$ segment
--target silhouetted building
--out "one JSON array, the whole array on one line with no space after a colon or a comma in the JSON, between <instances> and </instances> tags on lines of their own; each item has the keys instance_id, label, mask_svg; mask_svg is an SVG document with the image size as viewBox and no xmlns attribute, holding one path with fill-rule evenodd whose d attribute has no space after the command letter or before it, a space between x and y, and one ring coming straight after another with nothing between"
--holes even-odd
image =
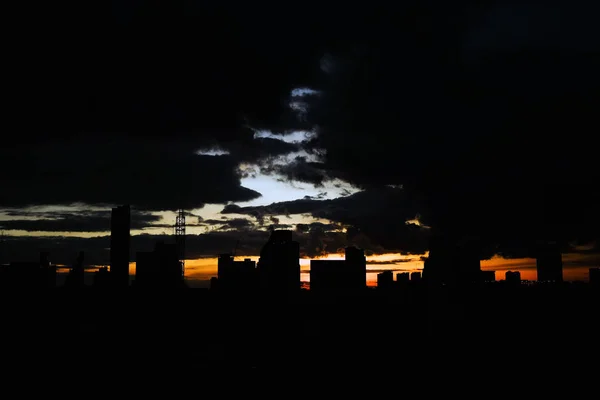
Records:
<instances>
[{"instance_id":1,"label":"silhouetted building","mask_svg":"<svg viewBox=\"0 0 600 400\"><path fill-rule=\"evenodd\" d=\"M366 288L366 259L364 255L364 251L355 247L348 247L345 251L345 260L311 260L310 265L310 291L359 291Z\"/></svg>"},{"instance_id":2,"label":"silhouetted building","mask_svg":"<svg viewBox=\"0 0 600 400\"><path fill-rule=\"evenodd\" d=\"M110 255L110 275L114 286L118 288L129 287L129 281L130 244L130 205L123 205L112 209L111 220Z\"/></svg>"},{"instance_id":3,"label":"silhouetted building","mask_svg":"<svg viewBox=\"0 0 600 400\"><path fill-rule=\"evenodd\" d=\"M219 282L218 277L211 277L210 280L210 284L209 289L212 290L218 290L219 284Z\"/></svg>"},{"instance_id":4,"label":"silhouetted building","mask_svg":"<svg viewBox=\"0 0 600 400\"><path fill-rule=\"evenodd\" d=\"M348 291L356 288L352 281L352 277L348 270L345 260L310 260L310 291L315 292Z\"/></svg>"},{"instance_id":5,"label":"silhouetted building","mask_svg":"<svg viewBox=\"0 0 600 400\"><path fill-rule=\"evenodd\" d=\"M543 282L563 282L563 272L562 255L559 247L556 242L542 243L538 248L536 261L537 271L537 280Z\"/></svg>"},{"instance_id":6,"label":"silhouetted building","mask_svg":"<svg viewBox=\"0 0 600 400\"><path fill-rule=\"evenodd\" d=\"M233 256L229 254L221 254L218 259L218 285L219 290L228 291L247 291L256 289L257 283L257 275L256 262L255 262L248 258L242 261L235 261Z\"/></svg>"},{"instance_id":7,"label":"silhouetted building","mask_svg":"<svg viewBox=\"0 0 600 400\"><path fill-rule=\"evenodd\" d=\"M300 257L299 243L292 240L292 231L288 230L273 230L267 243L263 246L257 267L259 276L259 280L261 289L269 291L299 291L301 286L300 279L300 265L299 261Z\"/></svg>"},{"instance_id":8,"label":"silhouetted building","mask_svg":"<svg viewBox=\"0 0 600 400\"><path fill-rule=\"evenodd\" d=\"M345 260L324 260L314 259L310 261L310 288L311 292L326 292L347 289L348 283L348 275L345 274L346 266Z\"/></svg>"},{"instance_id":9,"label":"silhouetted building","mask_svg":"<svg viewBox=\"0 0 600 400\"><path fill-rule=\"evenodd\" d=\"M56 285L56 277L57 275L56 266L51 264L48 260L48 253L41 251L39 261L35 262L31 262L27 261L23 262L11 262L9 265L0 265L0 286L5 289L35 289L54 288Z\"/></svg>"},{"instance_id":10,"label":"silhouetted building","mask_svg":"<svg viewBox=\"0 0 600 400\"><path fill-rule=\"evenodd\" d=\"M481 281L487 283L491 282L495 282L496 278L495 277L495 271L481 271Z\"/></svg>"},{"instance_id":11,"label":"silhouetted building","mask_svg":"<svg viewBox=\"0 0 600 400\"><path fill-rule=\"evenodd\" d=\"M422 279L422 273L417 271L411 273L411 281L414 282L420 282Z\"/></svg>"},{"instance_id":12,"label":"silhouetted building","mask_svg":"<svg viewBox=\"0 0 600 400\"><path fill-rule=\"evenodd\" d=\"M443 284L461 286L475 284L480 282L481 274L479 249L476 243L470 240L463 240L459 243L444 235L436 235L430 239L429 255L424 265L423 273L423 277L429 284Z\"/></svg>"},{"instance_id":13,"label":"silhouetted building","mask_svg":"<svg viewBox=\"0 0 600 400\"><path fill-rule=\"evenodd\" d=\"M94 274L93 282L93 286L99 288L104 288L109 287L111 283L110 279L110 275L108 267L100 267Z\"/></svg>"},{"instance_id":14,"label":"silhouetted building","mask_svg":"<svg viewBox=\"0 0 600 400\"><path fill-rule=\"evenodd\" d=\"M364 250L354 246L349 246L345 248L345 260L351 282L350 287L358 289L362 289L366 288L366 258L364 252Z\"/></svg>"},{"instance_id":15,"label":"silhouetted building","mask_svg":"<svg viewBox=\"0 0 600 400\"><path fill-rule=\"evenodd\" d=\"M428 283L435 284L441 284L452 280L453 273L452 268L453 249L445 238L439 235L431 237L429 245L429 254L424 263L423 277Z\"/></svg>"},{"instance_id":16,"label":"silhouetted building","mask_svg":"<svg viewBox=\"0 0 600 400\"><path fill-rule=\"evenodd\" d=\"M596 267L594 268L590 268L589 271L589 284L595 287L600 287L600 268Z\"/></svg>"},{"instance_id":17,"label":"silhouetted building","mask_svg":"<svg viewBox=\"0 0 600 400\"><path fill-rule=\"evenodd\" d=\"M85 285L84 257L84 252L80 252L75 262L72 266L66 278L65 283L65 287L74 288L83 288Z\"/></svg>"},{"instance_id":18,"label":"silhouetted building","mask_svg":"<svg viewBox=\"0 0 600 400\"><path fill-rule=\"evenodd\" d=\"M393 278L393 274L391 270L387 270L389 271L383 271L377 274L377 288L380 289L388 290L393 288L394 282Z\"/></svg>"},{"instance_id":19,"label":"silhouetted building","mask_svg":"<svg viewBox=\"0 0 600 400\"><path fill-rule=\"evenodd\" d=\"M511 284L520 285L521 283L521 275L519 271L507 271L505 274L505 281Z\"/></svg>"},{"instance_id":20,"label":"silhouetted building","mask_svg":"<svg viewBox=\"0 0 600 400\"><path fill-rule=\"evenodd\" d=\"M49 261L49 252L43 251L40 254L40 267L42 271L40 274L45 277L46 284L43 286L51 287L55 287L56 285L57 271L57 267ZM43 276L41 279L44 280Z\"/></svg>"},{"instance_id":21,"label":"silhouetted building","mask_svg":"<svg viewBox=\"0 0 600 400\"><path fill-rule=\"evenodd\" d=\"M410 279L410 274L411 273L407 272L396 273L396 285L400 288L406 287L409 285Z\"/></svg>"},{"instance_id":22,"label":"silhouetted building","mask_svg":"<svg viewBox=\"0 0 600 400\"><path fill-rule=\"evenodd\" d=\"M182 271L182 265L179 259L179 254L177 244L167 244L163 242L157 242L154 251L150 252L138 252L136 255L136 265L135 286L142 288L180 288L184 286L184 281Z\"/></svg>"},{"instance_id":23,"label":"silhouetted building","mask_svg":"<svg viewBox=\"0 0 600 400\"><path fill-rule=\"evenodd\" d=\"M454 261L455 268L458 272L458 279L460 284L473 284L481 282L482 275L479 249L476 243L467 240L456 247L456 257ZM493 275L494 279L495 281L495 275Z\"/></svg>"}]
</instances>

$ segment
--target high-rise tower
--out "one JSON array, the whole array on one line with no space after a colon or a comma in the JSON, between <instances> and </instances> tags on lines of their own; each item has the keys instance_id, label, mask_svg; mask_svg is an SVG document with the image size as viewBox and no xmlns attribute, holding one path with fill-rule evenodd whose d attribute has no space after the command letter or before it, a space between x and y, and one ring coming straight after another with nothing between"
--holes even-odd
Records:
<instances>
[{"instance_id":1,"label":"high-rise tower","mask_svg":"<svg viewBox=\"0 0 600 400\"><path fill-rule=\"evenodd\" d=\"M112 283L116 288L129 287L129 272L130 250L130 205L123 205L112 209L111 218L110 256L110 274Z\"/></svg>"}]
</instances>

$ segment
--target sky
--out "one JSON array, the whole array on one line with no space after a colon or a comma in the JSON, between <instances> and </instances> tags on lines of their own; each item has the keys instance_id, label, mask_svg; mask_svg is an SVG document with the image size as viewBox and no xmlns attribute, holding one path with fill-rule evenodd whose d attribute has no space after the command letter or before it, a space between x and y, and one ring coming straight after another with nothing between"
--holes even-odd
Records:
<instances>
[{"instance_id":1,"label":"sky","mask_svg":"<svg viewBox=\"0 0 600 400\"><path fill-rule=\"evenodd\" d=\"M479 241L483 268L495 269L499 280L506 268L519 268L530 280L536 242L550 240L561 243L567 276L583 280L588 267L600 266L600 235L598 151L593 133L597 133L599 27L592 18L598 6L556 1L543 4L522 2L405 2L401 7L369 2L369 7L311 5L295 8L255 3L234 8L191 0L170 4L117 0L67 9L53 4L24 9L13 5L7 68L5 135L0 151L0 197L1 261L35 259L39 250L50 250L53 262L69 265L82 250L89 265L106 265L111 206L132 204L133 252L150 250L158 240L172 241L176 209L186 209L188 270L199 281L216 272L215 255L235 249L237 256L256 257L271 228L292 229L304 258L333 257L347 244L364 248L372 262L410 257L410 268L419 269L433 233ZM409 262L371 265L369 269L406 268Z\"/></svg>"}]
</instances>

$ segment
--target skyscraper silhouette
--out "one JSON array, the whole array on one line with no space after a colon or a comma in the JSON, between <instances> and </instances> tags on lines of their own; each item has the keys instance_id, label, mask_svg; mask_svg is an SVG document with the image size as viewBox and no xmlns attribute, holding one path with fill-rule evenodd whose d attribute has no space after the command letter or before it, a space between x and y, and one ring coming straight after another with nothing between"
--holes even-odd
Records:
<instances>
[{"instance_id":1,"label":"skyscraper silhouette","mask_svg":"<svg viewBox=\"0 0 600 400\"><path fill-rule=\"evenodd\" d=\"M182 265L179 259L178 245L159 241L152 252L137 252L136 257L136 274L134 283L136 287L162 289L182 288L184 283L182 271Z\"/></svg>"},{"instance_id":2,"label":"skyscraper silhouette","mask_svg":"<svg viewBox=\"0 0 600 400\"><path fill-rule=\"evenodd\" d=\"M364 250L352 246L345 249L345 260L311 260L310 265L310 287L311 291L328 291L332 290L337 291L352 291L354 292L366 289L366 259L364 255Z\"/></svg>"},{"instance_id":3,"label":"skyscraper silhouette","mask_svg":"<svg viewBox=\"0 0 600 400\"><path fill-rule=\"evenodd\" d=\"M129 287L129 272L130 250L130 205L123 205L112 209L111 220L110 255L110 273L112 282L115 288Z\"/></svg>"},{"instance_id":4,"label":"skyscraper silhouette","mask_svg":"<svg viewBox=\"0 0 600 400\"><path fill-rule=\"evenodd\" d=\"M235 261L233 256L230 254L220 254L218 260L218 280L219 290L226 291L246 292L251 290L256 289L256 274L257 276L256 262L248 258L247 258L242 261Z\"/></svg>"},{"instance_id":5,"label":"skyscraper silhouette","mask_svg":"<svg viewBox=\"0 0 600 400\"><path fill-rule=\"evenodd\" d=\"M519 271L507 271L505 274L505 279L507 283L515 285L520 285L521 283L521 275Z\"/></svg>"},{"instance_id":6,"label":"skyscraper silhouette","mask_svg":"<svg viewBox=\"0 0 600 400\"><path fill-rule=\"evenodd\" d=\"M352 276L352 286L357 289L362 289L366 288L366 259L365 255L364 250L354 246L350 246L345 249L345 259L347 267L350 269Z\"/></svg>"},{"instance_id":7,"label":"skyscraper silhouette","mask_svg":"<svg viewBox=\"0 0 600 400\"><path fill-rule=\"evenodd\" d=\"M480 282L482 278L480 264L479 250L476 242L468 239L461 240L445 235L436 235L431 238L430 244L429 255L424 265L423 277L428 283L435 284L445 284L455 286L471 285Z\"/></svg>"},{"instance_id":8,"label":"skyscraper silhouette","mask_svg":"<svg viewBox=\"0 0 600 400\"><path fill-rule=\"evenodd\" d=\"M562 255L559 247L556 242L548 242L540 245L538 248L536 263L537 271L537 280L545 282L563 282L563 274Z\"/></svg>"},{"instance_id":9,"label":"skyscraper silhouette","mask_svg":"<svg viewBox=\"0 0 600 400\"><path fill-rule=\"evenodd\" d=\"M257 267L260 281L261 289L272 291L298 291L300 288L300 266L299 262L300 256L299 243L292 240L292 231L286 230L274 230L271 235L267 243L263 246Z\"/></svg>"}]
</instances>

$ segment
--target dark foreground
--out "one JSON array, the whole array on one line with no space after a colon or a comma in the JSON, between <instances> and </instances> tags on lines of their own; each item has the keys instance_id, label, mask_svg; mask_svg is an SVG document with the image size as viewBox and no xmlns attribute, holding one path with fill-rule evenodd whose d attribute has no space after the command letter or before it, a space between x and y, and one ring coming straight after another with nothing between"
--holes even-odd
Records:
<instances>
[{"instance_id":1,"label":"dark foreground","mask_svg":"<svg viewBox=\"0 0 600 400\"><path fill-rule=\"evenodd\" d=\"M328 371L393 369L413 373L422 371L432 365L441 368L458 362L489 371L509 362L512 369L535 365L548 367L565 359L581 363L598 362L597 354L600 335L600 294L588 287L571 285L563 288L523 287L512 289L491 287L467 293L435 292L421 288L399 293L368 292L360 296L341 295L318 296L306 291L297 296L228 296L195 289L173 292L135 292L117 293L88 290L77 292L58 289L44 294L5 294L2 338L5 357L37 366L58 363L96 371L106 371L107 366L133 371L184 370L278 370L292 368Z\"/></svg>"}]
</instances>

